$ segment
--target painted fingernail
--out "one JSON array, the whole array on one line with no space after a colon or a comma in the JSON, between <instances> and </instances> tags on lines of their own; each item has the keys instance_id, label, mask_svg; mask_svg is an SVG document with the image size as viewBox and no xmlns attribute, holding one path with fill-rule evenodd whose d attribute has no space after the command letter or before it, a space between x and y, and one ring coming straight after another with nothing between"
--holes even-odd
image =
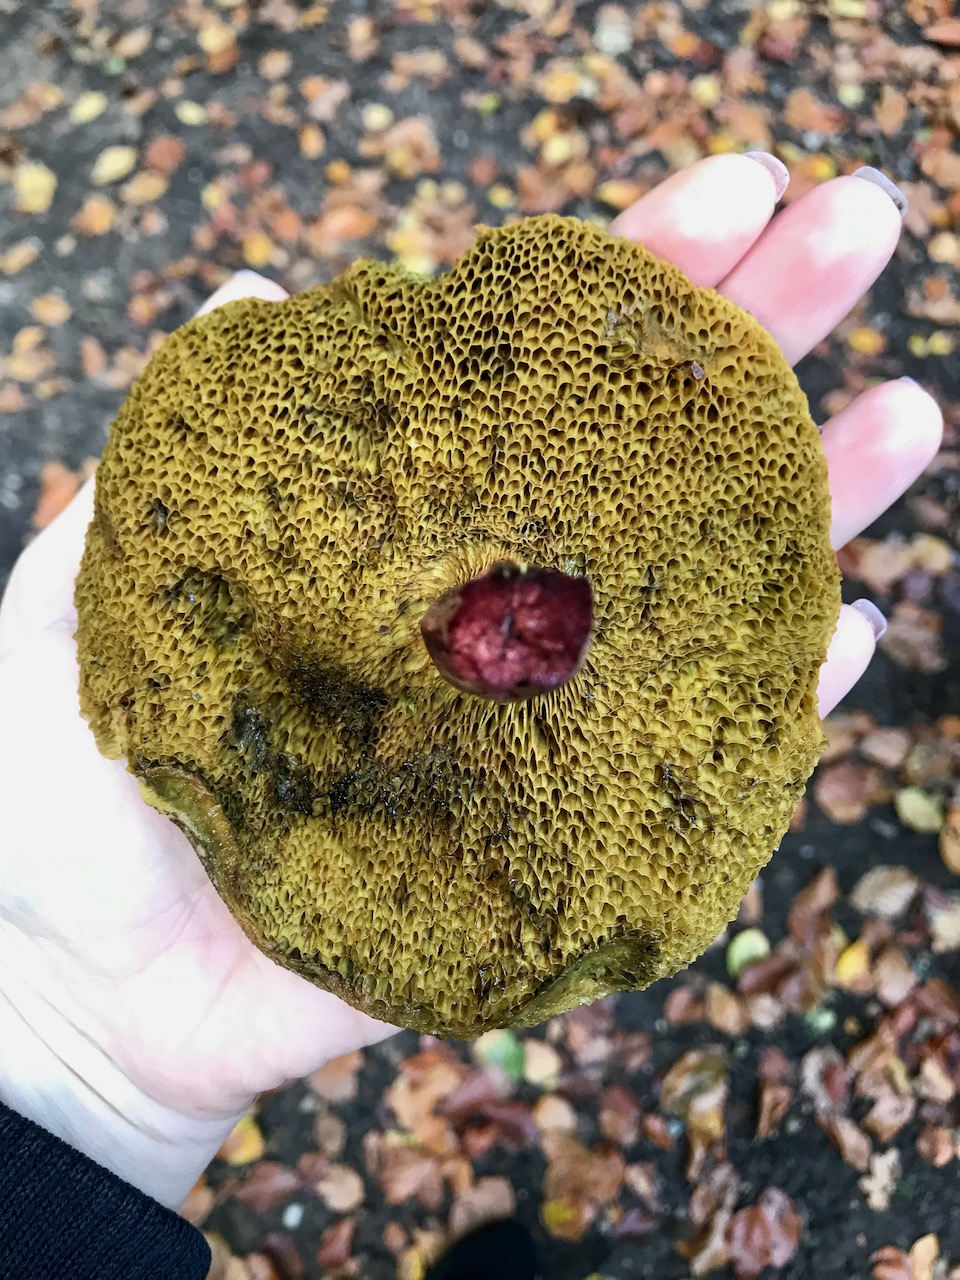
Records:
<instances>
[{"instance_id":1,"label":"painted fingernail","mask_svg":"<svg viewBox=\"0 0 960 1280\"><path fill-rule=\"evenodd\" d=\"M886 618L879 608L870 600L865 598L853 602L851 607L861 614L868 621L876 642L886 633L888 624Z\"/></svg>"},{"instance_id":2,"label":"painted fingernail","mask_svg":"<svg viewBox=\"0 0 960 1280\"><path fill-rule=\"evenodd\" d=\"M897 208L902 218L906 216L909 206L907 198L898 186L889 178L879 170L872 167L866 166L855 170L852 176L872 183L877 186L889 196Z\"/></svg>"},{"instance_id":3,"label":"painted fingernail","mask_svg":"<svg viewBox=\"0 0 960 1280\"><path fill-rule=\"evenodd\" d=\"M782 197L790 181L790 175L786 165L773 154L763 151L750 151L742 153L745 157L753 160L767 170L774 182L777 201Z\"/></svg>"},{"instance_id":4,"label":"painted fingernail","mask_svg":"<svg viewBox=\"0 0 960 1280\"><path fill-rule=\"evenodd\" d=\"M898 380L912 387L922 390L924 390L916 380L911 377L904 375Z\"/></svg>"}]
</instances>

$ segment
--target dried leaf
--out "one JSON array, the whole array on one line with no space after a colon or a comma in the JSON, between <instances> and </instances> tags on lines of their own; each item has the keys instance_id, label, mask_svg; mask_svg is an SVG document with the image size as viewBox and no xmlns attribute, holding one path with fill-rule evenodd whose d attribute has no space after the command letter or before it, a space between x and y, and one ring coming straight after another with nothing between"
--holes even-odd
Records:
<instances>
[{"instance_id":1,"label":"dried leaf","mask_svg":"<svg viewBox=\"0 0 960 1280\"><path fill-rule=\"evenodd\" d=\"M461 1191L454 1199L451 1206L449 1224L451 1232L456 1236L460 1236L488 1221L495 1221L512 1217L516 1211L516 1200L512 1184L505 1177L480 1177L474 1185Z\"/></svg>"},{"instance_id":2,"label":"dried leaf","mask_svg":"<svg viewBox=\"0 0 960 1280\"><path fill-rule=\"evenodd\" d=\"M337 1214L351 1213L364 1202L366 1192L363 1180L355 1170L345 1165L331 1165L315 1184L317 1193L328 1209Z\"/></svg>"},{"instance_id":3,"label":"dried leaf","mask_svg":"<svg viewBox=\"0 0 960 1280\"><path fill-rule=\"evenodd\" d=\"M345 1218L332 1226L324 1235L317 1250L317 1260L324 1272L334 1272L346 1266L351 1257L356 1224L354 1218Z\"/></svg>"},{"instance_id":4,"label":"dried leaf","mask_svg":"<svg viewBox=\"0 0 960 1280\"><path fill-rule=\"evenodd\" d=\"M884 1152L871 1155L869 1165L869 1171L859 1179L859 1186L866 1196L869 1207L877 1212L885 1212L888 1208L900 1174L900 1155L894 1147Z\"/></svg>"},{"instance_id":5,"label":"dried leaf","mask_svg":"<svg viewBox=\"0 0 960 1280\"><path fill-rule=\"evenodd\" d=\"M827 1115L817 1115L817 1122L825 1131L837 1147L846 1163L862 1173L868 1168L873 1149L869 1138L850 1117L837 1114Z\"/></svg>"},{"instance_id":6,"label":"dried leaf","mask_svg":"<svg viewBox=\"0 0 960 1280\"><path fill-rule=\"evenodd\" d=\"M308 1086L314 1094L332 1102L350 1101L356 1098L358 1085L357 1076L363 1065L363 1054L356 1050L332 1060L306 1078Z\"/></svg>"},{"instance_id":7,"label":"dried leaf","mask_svg":"<svg viewBox=\"0 0 960 1280\"><path fill-rule=\"evenodd\" d=\"M218 1151L217 1158L235 1166L245 1165L261 1158L265 1149L265 1140L254 1116L248 1113L239 1120Z\"/></svg>"},{"instance_id":8,"label":"dried leaf","mask_svg":"<svg viewBox=\"0 0 960 1280\"><path fill-rule=\"evenodd\" d=\"M13 173L13 184L17 198L15 207L17 212L31 214L41 214L47 212L52 202L58 183L57 175L44 164L35 162L24 162L15 166Z\"/></svg>"},{"instance_id":9,"label":"dried leaf","mask_svg":"<svg viewBox=\"0 0 960 1280\"><path fill-rule=\"evenodd\" d=\"M904 867L880 865L872 868L863 875L854 888L849 899L851 905L864 914L878 915L885 919L894 919L905 911L916 894L919 884L917 877Z\"/></svg>"},{"instance_id":10,"label":"dried leaf","mask_svg":"<svg viewBox=\"0 0 960 1280\"><path fill-rule=\"evenodd\" d=\"M297 1171L273 1161L261 1160L254 1166L249 1175L234 1193L234 1198L257 1213L264 1213L303 1188L303 1180Z\"/></svg>"},{"instance_id":11,"label":"dried leaf","mask_svg":"<svg viewBox=\"0 0 960 1280\"><path fill-rule=\"evenodd\" d=\"M730 1223L727 1235L731 1264L739 1280L754 1280L765 1267L781 1268L793 1257L800 1239L802 1227L800 1218L788 1196L779 1188L770 1188L763 1192L757 1203L736 1213Z\"/></svg>"},{"instance_id":12,"label":"dried leaf","mask_svg":"<svg viewBox=\"0 0 960 1280\"><path fill-rule=\"evenodd\" d=\"M598 1114L598 1122L600 1130L604 1137L622 1147L629 1147L638 1141L640 1129L639 1123L642 1112L641 1104L634 1091L626 1086L618 1084L610 1084L604 1090L599 1101Z\"/></svg>"},{"instance_id":13,"label":"dried leaf","mask_svg":"<svg viewBox=\"0 0 960 1280\"><path fill-rule=\"evenodd\" d=\"M98 186L115 183L127 177L134 169L137 159L137 150L131 146L116 145L108 147L100 153L91 173L91 181Z\"/></svg>"},{"instance_id":14,"label":"dried leaf","mask_svg":"<svg viewBox=\"0 0 960 1280\"><path fill-rule=\"evenodd\" d=\"M680 1117L683 1121L690 1141L690 1156L687 1176L693 1181L700 1175L709 1145L722 1137L725 1130L725 1108L728 1091L729 1058L723 1046L712 1045L685 1054L668 1070L661 1083L661 1103L665 1110Z\"/></svg>"},{"instance_id":15,"label":"dried leaf","mask_svg":"<svg viewBox=\"0 0 960 1280\"><path fill-rule=\"evenodd\" d=\"M543 1135L543 1147L548 1160L543 1189L544 1201L541 1212L543 1221L549 1233L560 1240L575 1241L581 1239L595 1220L601 1208L615 1198L623 1184L625 1173L625 1163L622 1156L609 1145L587 1148L571 1135L556 1131L549 1131Z\"/></svg>"}]
</instances>

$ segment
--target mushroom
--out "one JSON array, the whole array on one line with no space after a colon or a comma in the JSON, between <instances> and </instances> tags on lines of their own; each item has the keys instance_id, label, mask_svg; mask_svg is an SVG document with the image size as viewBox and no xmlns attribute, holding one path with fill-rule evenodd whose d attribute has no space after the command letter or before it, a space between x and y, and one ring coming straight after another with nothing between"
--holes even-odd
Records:
<instances>
[{"instance_id":1,"label":"mushroom","mask_svg":"<svg viewBox=\"0 0 960 1280\"><path fill-rule=\"evenodd\" d=\"M147 800L181 826L246 934L270 957L381 1019L435 1034L464 1036L541 1019L618 989L641 987L692 962L735 915L742 895L777 847L825 742L817 707L817 677L840 607L825 461L803 392L773 340L751 316L636 245L579 220L548 215L479 233L449 273L429 281L365 259L334 281L281 302L237 301L190 323L166 339L120 409L98 471L96 505L76 590L82 706L105 756L125 757Z\"/></svg>"}]
</instances>

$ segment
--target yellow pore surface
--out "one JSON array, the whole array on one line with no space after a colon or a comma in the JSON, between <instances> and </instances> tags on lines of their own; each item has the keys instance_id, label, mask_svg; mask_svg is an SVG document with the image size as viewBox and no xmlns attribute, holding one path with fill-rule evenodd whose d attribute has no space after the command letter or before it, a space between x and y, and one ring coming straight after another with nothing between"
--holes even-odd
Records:
<instances>
[{"instance_id":1,"label":"yellow pore surface","mask_svg":"<svg viewBox=\"0 0 960 1280\"><path fill-rule=\"evenodd\" d=\"M742 894L780 841L823 744L815 686L839 607L825 462L802 392L774 342L749 315L635 245L582 222L550 215L479 233L473 249L435 282L365 259L332 283L278 303L238 301L184 326L163 345L119 412L97 477L97 507L77 588L82 705L105 755L127 757L148 798L188 833L219 890L250 937L271 956L382 1019L442 1034L472 1035L493 1026L534 1021L617 988L642 986L691 962L735 914ZM595 592L595 631L583 672L555 694L504 706L455 690L431 665L418 621L440 593L506 559L587 575Z\"/></svg>"}]
</instances>

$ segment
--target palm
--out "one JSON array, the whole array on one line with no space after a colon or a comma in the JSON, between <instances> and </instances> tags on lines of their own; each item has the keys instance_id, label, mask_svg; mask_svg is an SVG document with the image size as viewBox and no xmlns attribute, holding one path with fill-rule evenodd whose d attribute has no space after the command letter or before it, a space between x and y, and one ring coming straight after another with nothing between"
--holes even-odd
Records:
<instances>
[{"instance_id":1,"label":"palm","mask_svg":"<svg viewBox=\"0 0 960 1280\"><path fill-rule=\"evenodd\" d=\"M39 539L20 562L0 616L0 702L5 730L0 742L0 798L7 826L0 856L0 964L11 1000L38 998L62 1012L148 1096L182 1112L231 1117L259 1091L307 1072L328 1058L389 1031L265 959L246 939L215 893L184 836L143 802L123 763L103 760L77 708L72 585L91 508L88 491ZM767 170L740 157L721 157L696 166L657 188L619 218L613 229L672 259L697 283L716 286L765 322L793 361L799 359L849 311L884 266L898 239L900 220L892 201L871 183L844 179L824 185L768 224L776 195ZM823 430L834 502L834 544L838 547L870 522L914 480L939 446L940 418L933 403L918 388L892 382L865 394ZM821 708L828 711L858 678L872 654L873 637L863 616L845 608L821 678ZM232 293L278 297L276 286L244 280Z\"/></svg>"}]
</instances>

